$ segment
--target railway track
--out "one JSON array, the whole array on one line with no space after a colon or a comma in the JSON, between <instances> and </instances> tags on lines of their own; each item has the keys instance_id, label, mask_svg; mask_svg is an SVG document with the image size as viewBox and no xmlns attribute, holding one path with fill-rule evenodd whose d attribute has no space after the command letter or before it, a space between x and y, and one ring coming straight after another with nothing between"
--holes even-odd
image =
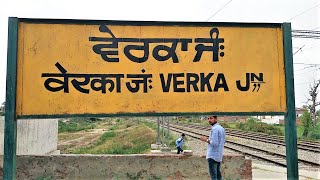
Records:
<instances>
[{"instance_id":1,"label":"railway track","mask_svg":"<svg viewBox=\"0 0 320 180\"><path fill-rule=\"evenodd\" d=\"M287 145L286 144L283 137L276 136L272 135L262 134L264 133L247 132L228 128L226 128L226 135L257 141L262 142L279 145L283 146ZM320 153L320 143L313 142L307 141L299 141L297 145L298 149L318 153ZM178 126L176 125L181 126L188 128L192 128L200 130L210 131L210 127L206 127L197 125L191 125L185 124L183 125L174 123L170 125Z\"/></svg>"},{"instance_id":2,"label":"railway track","mask_svg":"<svg viewBox=\"0 0 320 180\"><path fill-rule=\"evenodd\" d=\"M286 167L286 156L282 154L265 150L248 145L235 142L228 140L226 140L225 148L235 151L244 155L249 156L268 162L281 166ZM171 124L170 126L170 130L173 131L180 133L184 133L188 136L200 140L201 135L202 136L207 136L205 133L201 132L195 132L195 130L198 131L204 131L209 132L210 128L207 127L197 128L193 126L192 127L188 126L189 129L186 129L185 126L178 126L175 124ZM320 163L309 161L302 159L298 159L299 163L299 167L305 167L307 168L311 166L316 168L320 168Z\"/></svg>"}]
</instances>

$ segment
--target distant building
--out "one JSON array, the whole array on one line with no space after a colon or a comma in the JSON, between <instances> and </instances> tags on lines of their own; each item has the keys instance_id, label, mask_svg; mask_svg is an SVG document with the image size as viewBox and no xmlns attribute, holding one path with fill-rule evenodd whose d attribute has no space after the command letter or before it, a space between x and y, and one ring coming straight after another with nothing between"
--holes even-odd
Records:
<instances>
[{"instance_id":1,"label":"distant building","mask_svg":"<svg viewBox=\"0 0 320 180\"><path fill-rule=\"evenodd\" d=\"M306 108L296 108L296 116L299 117L303 115L303 113L308 111L308 109Z\"/></svg>"},{"instance_id":2,"label":"distant building","mask_svg":"<svg viewBox=\"0 0 320 180\"><path fill-rule=\"evenodd\" d=\"M246 120L251 116L219 116L219 121L228 122L246 122Z\"/></svg>"},{"instance_id":3,"label":"distant building","mask_svg":"<svg viewBox=\"0 0 320 180\"><path fill-rule=\"evenodd\" d=\"M253 116L258 119L262 122L269 124L284 124L284 116ZM309 110L305 108L296 108L296 124L299 125L301 124L301 121L299 117L305 112Z\"/></svg>"},{"instance_id":4,"label":"distant building","mask_svg":"<svg viewBox=\"0 0 320 180\"><path fill-rule=\"evenodd\" d=\"M298 116L296 119L296 125L301 125L302 123L300 118ZM284 125L285 124L285 120L284 119L280 119L279 121L279 125L280 124Z\"/></svg>"}]
</instances>

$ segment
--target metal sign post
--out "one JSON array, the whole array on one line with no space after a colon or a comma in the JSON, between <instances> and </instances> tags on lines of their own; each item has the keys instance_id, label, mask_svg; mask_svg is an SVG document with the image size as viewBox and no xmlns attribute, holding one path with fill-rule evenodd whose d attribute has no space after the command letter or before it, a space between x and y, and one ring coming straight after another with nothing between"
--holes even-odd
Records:
<instances>
[{"instance_id":1,"label":"metal sign post","mask_svg":"<svg viewBox=\"0 0 320 180\"><path fill-rule=\"evenodd\" d=\"M11 180L16 178L16 153L17 129L16 106L16 96L17 58L18 31L18 18L9 18L8 35L7 68L6 91L5 119L4 144L4 149L3 180Z\"/></svg>"},{"instance_id":2,"label":"metal sign post","mask_svg":"<svg viewBox=\"0 0 320 180\"><path fill-rule=\"evenodd\" d=\"M285 116L285 131L286 151L287 173L287 179L294 180L299 178L298 173L298 167L297 144L297 140L296 121L295 102L294 85L293 62L291 32L291 23L284 23L283 26L284 51L286 80L286 91L287 109L287 113Z\"/></svg>"}]
</instances>

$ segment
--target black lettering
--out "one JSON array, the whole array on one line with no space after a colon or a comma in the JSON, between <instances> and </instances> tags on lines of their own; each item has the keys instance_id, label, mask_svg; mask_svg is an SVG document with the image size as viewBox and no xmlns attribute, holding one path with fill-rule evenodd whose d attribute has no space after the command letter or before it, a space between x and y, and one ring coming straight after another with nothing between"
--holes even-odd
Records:
<instances>
[{"instance_id":1,"label":"black lettering","mask_svg":"<svg viewBox=\"0 0 320 180\"><path fill-rule=\"evenodd\" d=\"M198 43L212 43L212 45L197 44L195 47L195 49L197 52L193 62L199 62L204 51L212 52L213 56L212 57L212 61L214 62L218 62L219 60L219 56L222 57L224 56L224 52L219 52L220 48L222 50L225 48L224 45L219 45L220 43L224 43L224 38L219 38L219 32L218 28L212 28L210 31L210 37L212 38L195 38L195 42ZM214 36L215 33L215 38Z\"/></svg>"},{"instance_id":2,"label":"black lettering","mask_svg":"<svg viewBox=\"0 0 320 180\"><path fill-rule=\"evenodd\" d=\"M224 74L220 73L219 73L217 77L216 82L214 88L214 90L215 92L219 90L219 88L223 88L225 92L226 91L230 91L229 90L227 83L225 79ZM222 82L223 83L220 83L220 79Z\"/></svg>"},{"instance_id":3,"label":"black lettering","mask_svg":"<svg viewBox=\"0 0 320 180\"><path fill-rule=\"evenodd\" d=\"M250 79L250 73L246 73L246 84L243 88L243 86L241 86L240 80L237 80L236 82L237 88L241 91L248 91L250 87L250 81L249 83Z\"/></svg>"},{"instance_id":4,"label":"black lettering","mask_svg":"<svg viewBox=\"0 0 320 180\"><path fill-rule=\"evenodd\" d=\"M199 91L199 89L197 85L197 84L199 81L199 76L197 74L193 73L187 73L187 92L190 92L191 86L193 86L194 91L197 92ZM190 79L193 78L193 80Z\"/></svg>"},{"instance_id":5,"label":"black lettering","mask_svg":"<svg viewBox=\"0 0 320 180\"><path fill-rule=\"evenodd\" d=\"M259 73L259 78L256 74L252 73L251 74L251 81L254 81L256 79L259 81L263 82L263 73Z\"/></svg>"},{"instance_id":6,"label":"black lettering","mask_svg":"<svg viewBox=\"0 0 320 180\"><path fill-rule=\"evenodd\" d=\"M167 81L165 83L164 75L162 74L160 74L160 78L163 92L169 92L170 87L171 83L172 75L170 72L168 75Z\"/></svg>"},{"instance_id":7,"label":"black lettering","mask_svg":"<svg viewBox=\"0 0 320 180\"><path fill-rule=\"evenodd\" d=\"M206 76L204 76L204 73L200 73L201 82L200 85L201 83L200 91L203 92L205 91L205 86L207 86L209 92L212 92L212 87L211 89L210 80L209 82L210 78L214 75L214 73L210 73Z\"/></svg>"},{"instance_id":8,"label":"black lettering","mask_svg":"<svg viewBox=\"0 0 320 180\"><path fill-rule=\"evenodd\" d=\"M185 84L184 83L183 79L181 82L181 80L179 81L176 79L179 77L184 77L184 73L176 73L178 74L173 74L173 82L174 92L185 92L185 88L180 88L177 86L181 85Z\"/></svg>"}]
</instances>

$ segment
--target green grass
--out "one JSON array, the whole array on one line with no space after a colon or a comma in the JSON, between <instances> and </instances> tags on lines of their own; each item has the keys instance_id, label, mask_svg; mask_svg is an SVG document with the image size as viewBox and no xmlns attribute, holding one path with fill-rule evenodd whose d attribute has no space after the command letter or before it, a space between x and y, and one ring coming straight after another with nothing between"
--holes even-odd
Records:
<instances>
[{"instance_id":1,"label":"green grass","mask_svg":"<svg viewBox=\"0 0 320 180\"><path fill-rule=\"evenodd\" d=\"M171 149L175 150L173 149L176 149L175 141L181 136L174 135L171 133L170 132L169 139L169 145L168 145ZM151 122L143 121L144 124L154 130L157 131L157 123ZM185 144L184 142L183 149L188 149L187 145L186 147L186 142ZM160 142L162 142L162 134L160 136ZM162 133L162 129L161 127L159 131L161 133ZM188 138L188 137L185 138L185 142L189 139ZM166 133L166 130L165 131Z\"/></svg>"},{"instance_id":2,"label":"green grass","mask_svg":"<svg viewBox=\"0 0 320 180\"><path fill-rule=\"evenodd\" d=\"M303 126L297 126L297 138L302 138L303 133L304 129ZM283 133L284 136L285 134L285 125L275 125L280 128Z\"/></svg>"},{"instance_id":3,"label":"green grass","mask_svg":"<svg viewBox=\"0 0 320 180\"><path fill-rule=\"evenodd\" d=\"M53 176L49 175L42 175L44 176L37 177L36 180L53 180Z\"/></svg>"},{"instance_id":4,"label":"green grass","mask_svg":"<svg viewBox=\"0 0 320 180\"><path fill-rule=\"evenodd\" d=\"M58 131L59 133L64 132L76 132L89 129L92 129L96 127L96 124L93 122L97 121L92 119L86 118L72 118L65 121L59 120L58 125Z\"/></svg>"},{"instance_id":5,"label":"green grass","mask_svg":"<svg viewBox=\"0 0 320 180\"><path fill-rule=\"evenodd\" d=\"M73 150L72 153L79 154L138 154L145 153L150 151L150 144L154 143L155 139L156 139L156 135L155 131L151 129L144 124L137 121L128 121L119 126L115 125L118 129L115 131L110 131L106 132L100 137L98 141L91 145L87 147L83 147L79 148Z\"/></svg>"},{"instance_id":6,"label":"green grass","mask_svg":"<svg viewBox=\"0 0 320 180\"><path fill-rule=\"evenodd\" d=\"M96 144L97 145L99 145L105 142L106 141L111 139L115 137L116 135L114 131L112 131L108 132L103 133L103 135L101 136Z\"/></svg>"},{"instance_id":7,"label":"green grass","mask_svg":"<svg viewBox=\"0 0 320 180\"><path fill-rule=\"evenodd\" d=\"M115 130L119 128L119 126L115 125L109 128L110 132L111 131Z\"/></svg>"},{"instance_id":8,"label":"green grass","mask_svg":"<svg viewBox=\"0 0 320 180\"><path fill-rule=\"evenodd\" d=\"M229 127L230 128L235 129L236 128L236 124L238 123L227 123Z\"/></svg>"},{"instance_id":9,"label":"green grass","mask_svg":"<svg viewBox=\"0 0 320 180\"><path fill-rule=\"evenodd\" d=\"M156 123L144 121L140 119L134 118L129 119L125 120L120 118L114 119L105 119L101 121L96 121L92 122L88 119L82 118L84 119L73 119L66 122L59 123L60 131L68 133L60 133L63 135L63 139L68 140L68 137L76 136L72 132L94 128L99 128L103 127L103 134L90 141L89 145L83 146L82 147L76 146L72 147L68 149L68 153L79 154L134 154L149 153L151 149L150 145L156 142L157 138L157 125ZM169 142L166 142L169 147L174 150L176 149L175 140L180 137L170 132ZM183 149L187 149L187 147L184 143ZM186 142L188 141L188 137L186 137ZM86 133L84 130L82 133ZM75 134L79 135L79 133Z\"/></svg>"},{"instance_id":10,"label":"green grass","mask_svg":"<svg viewBox=\"0 0 320 180\"><path fill-rule=\"evenodd\" d=\"M144 124L149 127L155 130L157 130L157 123L147 121L143 121Z\"/></svg>"}]
</instances>

